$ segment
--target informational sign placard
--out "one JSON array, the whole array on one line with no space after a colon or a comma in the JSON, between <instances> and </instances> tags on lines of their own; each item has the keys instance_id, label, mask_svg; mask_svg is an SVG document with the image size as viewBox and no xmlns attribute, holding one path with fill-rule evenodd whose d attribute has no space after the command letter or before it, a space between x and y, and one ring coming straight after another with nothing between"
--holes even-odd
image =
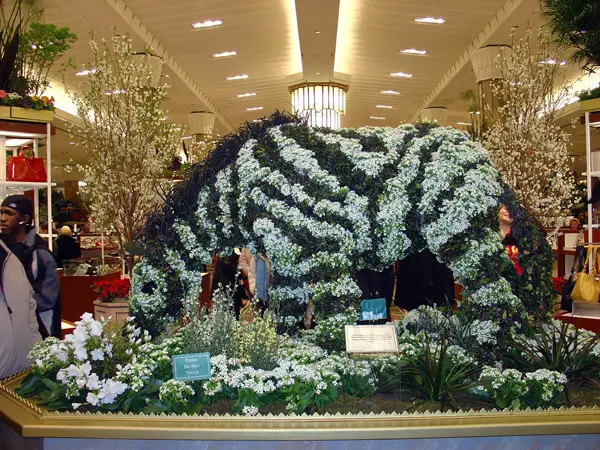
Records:
<instances>
[{"instance_id":1,"label":"informational sign placard","mask_svg":"<svg viewBox=\"0 0 600 450\"><path fill-rule=\"evenodd\" d=\"M394 325L345 325L346 352L350 354L383 353L390 354L399 352L398 338L396 329Z\"/></svg>"},{"instance_id":2,"label":"informational sign placard","mask_svg":"<svg viewBox=\"0 0 600 450\"><path fill-rule=\"evenodd\" d=\"M387 306L385 298L379 298L375 299L370 299L362 300L361 302L360 321L374 321L378 320L387 319Z\"/></svg>"},{"instance_id":3,"label":"informational sign placard","mask_svg":"<svg viewBox=\"0 0 600 450\"><path fill-rule=\"evenodd\" d=\"M173 377L175 379L181 381L206 380L210 378L211 369L210 366L210 353L198 353L196 354L191 354L175 355L172 357Z\"/></svg>"}]
</instances>

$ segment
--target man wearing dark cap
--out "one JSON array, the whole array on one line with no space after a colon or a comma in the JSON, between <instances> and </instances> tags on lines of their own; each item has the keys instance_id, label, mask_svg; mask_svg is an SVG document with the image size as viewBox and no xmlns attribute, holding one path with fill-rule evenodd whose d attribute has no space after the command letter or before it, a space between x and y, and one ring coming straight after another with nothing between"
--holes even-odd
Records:
<instances>
[{"instance_id":1,"label":"man wearing dark cap","mask_svg":"<svg viewBox=\"0 0 600 450\"><path fill-rule=\"evenodd\" d=\"M34 297L37 303L37 313L40 324L40 331L43 337L50 335L60 337L60 315L59 286L56 262L46 243L36 232L35 228L31 224L34 212L31 200L24 195L11 195L4 199L0 208L1 217L0 222L1 238L7 246L19 259L23 265L34 291Z\"/></svg>"}]
</instances>

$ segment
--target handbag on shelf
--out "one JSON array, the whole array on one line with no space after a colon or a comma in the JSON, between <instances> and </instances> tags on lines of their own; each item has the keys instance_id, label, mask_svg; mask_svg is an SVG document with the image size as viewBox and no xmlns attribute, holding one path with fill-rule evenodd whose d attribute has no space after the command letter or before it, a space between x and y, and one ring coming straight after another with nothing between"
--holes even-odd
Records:
<instances>
[{"instance_id":1,"label":"handbag on shelf","mask_svg":"<svg viewBox=\"0 0 600 450\"><path fill-rule=\"evenodd\" d=\"M585 263L581 272L577 275L577 279L571 295L573 301L581 302L598 303L600 298L600 274L598 274L598 246L589 246ZM590 269L589 265L590 258L592 262ZM589 269L589 274L585 271Z\"/></svg>"},{"instance_id":2,"label":"handbag on shelf","mask_svg":"<svg viewBox=\"0 0 600 450\"><path fill-rule=\"evenodd\" d=\"M33 151L30 147L27 146L20 149L17 155L10 158L7 164L6 173L6 177L7 181L36 182L47 182L47 176L43 159L34 156ZM31 157L25 155L25 150L31 151Z\"/></svg>"},{"instance_id":3,"label":"handbag on shelf","mask_svg":"<svg viewBox=\"0 0 600 450\"><path fill-rule=\"evenodd\" d=\"M568 279L564 285L561 296L561 302L560 309L570 312L572 311L572 292L575 286L577 274L584 269L585 251L585 247L582 245L577 245L573 265Z\"/></svg>"}]
</instances>

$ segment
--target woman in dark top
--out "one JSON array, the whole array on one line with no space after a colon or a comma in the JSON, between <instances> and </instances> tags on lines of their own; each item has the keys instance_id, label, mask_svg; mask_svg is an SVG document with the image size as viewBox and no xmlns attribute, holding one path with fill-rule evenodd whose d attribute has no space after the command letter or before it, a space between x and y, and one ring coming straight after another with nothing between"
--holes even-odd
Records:
<instances>
[{"instance_id":1,"label":"woman in dark top","mask_svg":"<svg viewBox=\"0 0 600 450\"><path fill-rule=\"evenodd\" d=\"M502 243L509 258L512 262L515 269L518 275L522 275L522 269L518 263L518 259L519 251L516 240L513 236L511 231L513 220L510 216L508 211L504 204L502 205L498 214L498 218L501 234L503 239Z\"/></svg>"},{"instance_id":2,"label":"woman in dark top","mask_svg":"<svg viewBox=\"0 0 600 450\"><path fill-rule=\"evenodd\" d=\"M60 231L60 234L56 241L57 248L56 253L57 264L59 268L63 268L63 261L74 259L81 257L81 250L78 243L72 236L71 229L67 226L63 226Z\"/></svg>"}]
</instances>

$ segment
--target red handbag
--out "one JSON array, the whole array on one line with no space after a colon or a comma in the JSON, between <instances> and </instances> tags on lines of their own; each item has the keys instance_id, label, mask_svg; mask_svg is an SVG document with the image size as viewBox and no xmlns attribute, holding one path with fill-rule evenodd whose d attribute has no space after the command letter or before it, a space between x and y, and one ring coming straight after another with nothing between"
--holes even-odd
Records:
<instances>
[{"instance_id":1,"label":"red handbag","mask_svg":"<svg viewBox=\"0 0 600 450\"><path fill-rule=\"evenodd\" d=\"M29 147L22 147L19 151L17 156L12 156L7 165L7 169L6 177L7 181L40 182L47 182L47 176L43 159L39 158L33 156L33 150ZM30 150L32 155L31 157L26 156L23 151L26 149Z\"/></svg>"}]
</instances>

